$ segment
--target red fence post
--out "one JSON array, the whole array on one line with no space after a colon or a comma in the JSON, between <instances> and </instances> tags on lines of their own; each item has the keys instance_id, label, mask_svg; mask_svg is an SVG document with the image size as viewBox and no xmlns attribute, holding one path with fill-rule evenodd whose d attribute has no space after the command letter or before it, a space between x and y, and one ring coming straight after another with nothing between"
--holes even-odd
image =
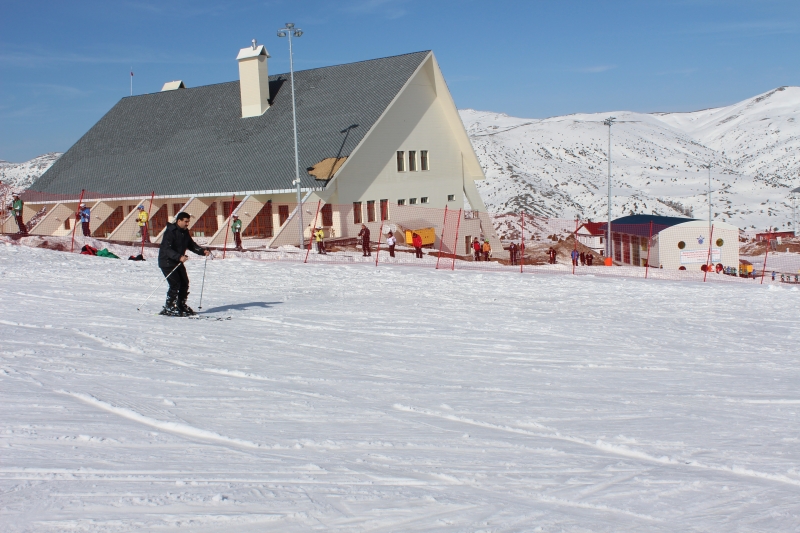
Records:
<instances>
[{"instance_id":1,"label":"red fence post","mask_svg":"<svg viewBox=\"0 0 800 533\"><path fill-rule=\"evenodd\" d=\"M444 212L443 225L440 237L440 246L435 269L438 269L443 247L443 240L444 232L446 227L448 207L446 205Z\"/></svg>"},{"instance_id":2,"label":"red fence post","mask_svg":"<svg viewBox=\"0 0 800 533\"><path fill-rule=\"evenodd\" d=\"M146 239L149 241L149 231L150 213L152 209L152 205L154 197L154 191L151 192L151 197L147 213L147 221L142 228L142 234L141 249L140 253L143 255L144 244Z\"/></svg>"},{"instance_id":3,"label":"red fence post","mask_svg":"<svg viewBox=\"0 0 800 533\"><path fill-rule=\"evenodd\" d=\"M766 270L767 260L769 250L771 242L772 231L771 227L770 229L767 236L767 247L766 245L764 264L762 270L762 274L760 284L763 284L764 275Z\"/></svg>"},{"instance_id":4,"label":"red fence post","mask_svg":"<svg viewBox=\"0 0 800 533\"><path fill-rule=\"evenodd\" d=\"M652 233L653 223L651 220L649 227L648 246L648 250L646 262L646 270L645 279L647 279L648 275L650 259L650 250L652 246Z\"/></svg>"},{"instance_id":5,"label":"red fence post","mask_svg":"<svg viewBox=\"0 0 800 533\"><path fill-rule=\"evenodd\" d=\"M525 219L524 212L523 210L521 221L522 222L521 227L521 234L520 251L519 249L520 255L520 273L523 273L524 257L525 250L524 239Z\"/></svg>"},{"instance_id":6,"label":"red fence post","mask_svg":"<svg viewBox=\"0 0 800 533\"><path fill-rule=\"evenodd\" d=\"M228 234L230 230L231 220L233 215L235 202L235 195L233 193L231 203L231 211L229 214L227 227L225 235L223 251L223 259L225 259L227 248ZM224 210L224 203L223 208Z\"/></svg>"},{"instance_id":7,"label":"red fence post","mask_svg":"<svg viewBox=\"0 0 800 533\"><path fill-rule=\"evenodd\" d=\"M704 282L706 282L708 271L709 270L712 256L713 236L713 232L714 228L713 223L710 230L709 245L709 249L706 266L704 277ZM763 282L763 276L762 279Z\"/></svg>"},{"instance_id":8,"label":"red fence post","mask_svg":"<svg viewBox=\"0 0 800 533\"><path fill-rule=\"evenodd\" d=\"M77 223L79 219L80 208L85 191L82 189L79 200L78 205L78 209L76 212L76 218L75 223L73 226L71 248L70 253L74 252L74 242L75 232L77 227Z\"/></svg>"},{"instance_id":9,"label":"red fence post","mask_svg":"<svg viewBox=\"0 0 800 533\"><path fill-rule=\"evenodd\" d=\"M574 243L574 250L572 251L577 251L577 232L579 228L579 218L576 217L576 222L575 220L576 225L574 235L573 233ZM573 276L575 273L577 259L571 257L572 265L573 266L572 270Z\"/></svg>"},{"instance_id":10,"label":"red fence post","mask_svg":"<svg viewBox=\"0 0 800 533\"><path fill-rule=\"evenodd\" d=\"M317 219L320 207L321 201L322 200L318 200L318 203L314 219L313 219L311 236L309 240L309 244L307 249L307 253L305 258L304 263L306 263L314 240L314 232L316 228ZM302 205L298 208L302 209Z\"/></svg>"},{"instance_id":11,"label":"red fence post","mask_svg":"<svg viewBox=\"0 0 800 533\"><path fill-rule=\"evenodd\" d=\"M454 241L453 257L451 267L451 271L454 271L455 262L456 258L456 252L458 243L458 239L461 217L462 219L462 214L463 208L459 210L457 217L457 225L455 234Z\"/></svg>"}]
</instances>

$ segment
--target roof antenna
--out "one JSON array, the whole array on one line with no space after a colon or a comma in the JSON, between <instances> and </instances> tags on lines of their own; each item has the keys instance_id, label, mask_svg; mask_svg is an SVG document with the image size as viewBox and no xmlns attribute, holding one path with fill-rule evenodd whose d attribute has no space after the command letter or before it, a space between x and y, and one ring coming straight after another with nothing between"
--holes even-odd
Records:
<instances>
[{"instance_id":1,"label":"roof antenna","mask_svg":"<svg viewBox=\"0 0 800 533\"><path fill-rule=\"evenodd\" d=\"M256 39L252 39L252 48L254 51L257 47L257 41Z\"/></svg>"}]
</instances>

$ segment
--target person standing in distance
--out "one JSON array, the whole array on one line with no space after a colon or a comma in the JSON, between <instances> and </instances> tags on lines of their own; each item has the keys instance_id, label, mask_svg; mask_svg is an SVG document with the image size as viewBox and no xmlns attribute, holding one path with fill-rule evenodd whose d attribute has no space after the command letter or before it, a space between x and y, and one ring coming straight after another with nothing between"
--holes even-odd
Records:
<instances>
[{"instance_id":1,"label":"person standing in distance","mask_svg":"<svg viewBox=\"0 0 800 533\"><path fill-rule=\"evenodd\" d=\"M362 223L361 230L358 235L362 240L362 246L363 256L371 256L370 241L370 230L366 225Z\"/></svg>"},{"instance_id":2,"label":"person standing in distance","mask_svg":"<svg viewBox=\"0 0 800 533\"><path fill-rule=\"evenodd\" d=\"M511 242L509 249L510 264L513 266L517 266L518 247L516 243L515 242Z\"/></svg>"},{"instance_id":3,"label":"person standing in distance","mask_svg":"<svg viewBox=\"0 0 800 533\"><path fill-rule=\"evenodd\" d=\"M159 249L158 265L169 284L165 305L159 314L169 316L189 316L197 314L187 304L189 285L189 279L184 264L189 259L185 252L189 250L198 255L210 256L210 251L201 247L194 242L188 231L189 224L191 215L185 212L179 212L174 223L168 223Z\"/></svg>"},{"instance_id":4,"label":"person standing in distance","mask_svg":"<svg viewBox=\"0 0 800 533\"><path fill-rule=\"evenodd\" d=\"M144 205L139 205L137 209L138 209L137 221L138 226L137 237L141 237L142 242L149 243L150 241L148 226L149 218L149 214L144 209Z\"/></svg>"},{"instance_id":5,"label":"person standing in distance","mask_svg":"<svg viewBox=\"0 0 800 533\"><path fill-rule=\"evenodd\" d=\"M24 204L22 200L18 194L14 194L12 203L11 207L17 224L19 229L19 233L23 235L27 235L27 228L23 220L23 210Z\"/></svg>"},{"instance_id":6,"label":"person standing in distance","mask_svg":"<svg viewBox=\"0 0 800 533\"><path fill-rule=\"evenodd\" d=\"M244 249L242 248L241 233L242 223L237 214L233 214L232 217L231 230L233 234L235 244L235 248L237 251L241 251Z\"/></svg>"},{"instance_id":7,"label":"person standing in distance","mask_svg":"<svg viewBox=\"0 0 800 533\"><path fill-rule=\"evenodd\" d=\"M388 246L390 257L394 258L395 257L395 253L396 239L393 234L394 233L389 232L387 235L386 242Z\"/></svg>"},{"instance_id":8,"label":"person standing in distance","mask_svg":"<svg viewBox=\"0 0 800 533\"><path fill-rule=\"evenodd\" d=\"M78 216L80 220L82 227L82 232L84 237L89 237L91 232L90 231L90 219L91 213L89 208L85 204L81 204L78 212Z\"/></svg>"},{"instance_id":9,"label":"person standing in distance","mask_svg":"<svg viewBox=\"0 0 800 533\"><path fill-rule=\"evenodd\" d=\"M413 233L412 238L412 245L415 249L415 257L419 259L423 258L423 254L422 249L423 244L422 237L417 233Z\"/></svg>"},{"instance_id":10,"label":"person standing in distance","mask_svg":"<svg viewBox=\"0 0 800 533\"><path fill-rule=\"evenodd\" d=\"M322 227L315 227L314 237L317 245L318 254L326 255L327 253L325 249L324 240L324 232Z\"/></svg>"}]
</instances>

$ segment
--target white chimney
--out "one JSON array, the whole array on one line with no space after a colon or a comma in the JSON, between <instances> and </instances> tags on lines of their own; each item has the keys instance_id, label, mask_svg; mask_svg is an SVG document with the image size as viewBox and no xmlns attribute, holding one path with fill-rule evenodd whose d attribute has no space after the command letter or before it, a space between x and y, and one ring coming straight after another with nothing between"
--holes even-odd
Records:
<instances>
[{"instance_id":1,"label":"white chimney","mask_svg":"<svg viewBox=\"0 0 800 533\"><path fill-rule=\"evenodd\" d=\"M251 46L240 50L237 59L239 65L242 118L261 116L269 107L269 98L270 98L268 77L267 60L270 56L263 45L258 45L254 38Z\"/></svg>"}]
</instances>

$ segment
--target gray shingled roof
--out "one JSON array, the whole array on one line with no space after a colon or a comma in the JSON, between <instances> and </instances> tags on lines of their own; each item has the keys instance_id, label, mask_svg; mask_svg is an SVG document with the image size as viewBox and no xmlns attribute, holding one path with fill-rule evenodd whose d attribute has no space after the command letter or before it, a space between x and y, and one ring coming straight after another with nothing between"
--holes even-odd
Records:
<instances>
[{"instance_id":1,"label":"gray shingled roof","mask_svg":"<svg viewBox=\"0 0 800 533\"><path fill-rule=\"evenodd\" d=\"M270 75L271 106L261 117L241 118L239 81L123 98L46 172L29 189L50 194L79 194L82 189L103 194L122 195L145 194L153 191L162 195L290 189L295 175L289 74ZM301 181L305 189L322 185L304 170L329 157L348 156L374 124L429 52L414 53L354 63L295 72Z\"/></svg>"}]
</instances>

